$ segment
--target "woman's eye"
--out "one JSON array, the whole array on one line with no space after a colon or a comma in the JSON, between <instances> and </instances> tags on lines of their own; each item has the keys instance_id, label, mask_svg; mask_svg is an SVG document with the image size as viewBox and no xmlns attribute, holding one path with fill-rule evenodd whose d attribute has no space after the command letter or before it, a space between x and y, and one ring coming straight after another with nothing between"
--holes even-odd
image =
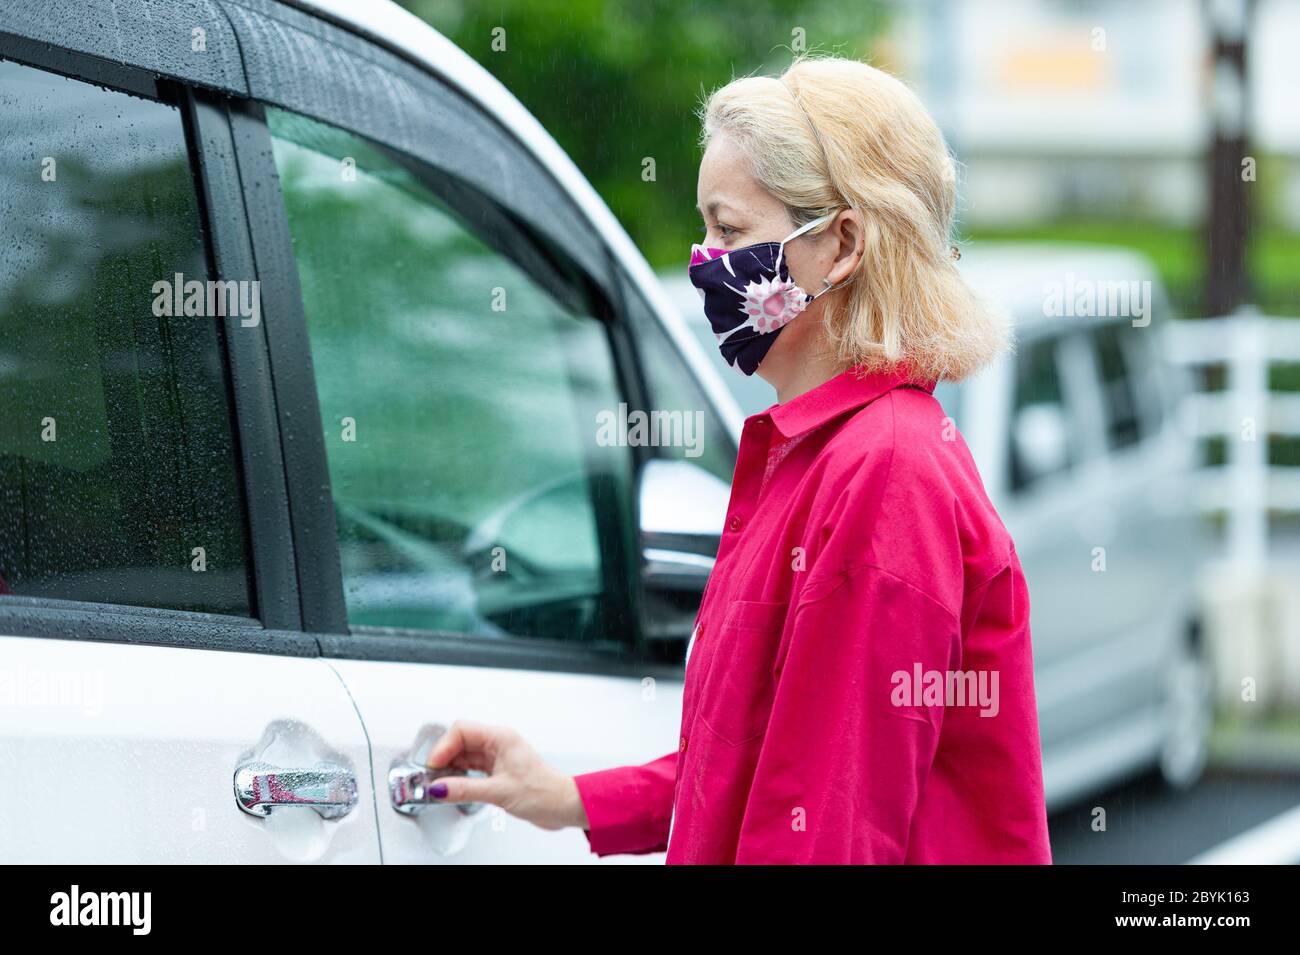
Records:
<instances>
[{"instance_id":1,"label":"woman's eye","mask_svg":"<svg viewBox=\"0 0 1300 955\"><path fill-rule=\"evenodd\" d=\"M729 237L737 231L733 228L724 224L719 223L717 227L720 239L725 242ZM701 231L706 239L712 228L707 225L701 226Z\"/></svg>"}]
</instances>

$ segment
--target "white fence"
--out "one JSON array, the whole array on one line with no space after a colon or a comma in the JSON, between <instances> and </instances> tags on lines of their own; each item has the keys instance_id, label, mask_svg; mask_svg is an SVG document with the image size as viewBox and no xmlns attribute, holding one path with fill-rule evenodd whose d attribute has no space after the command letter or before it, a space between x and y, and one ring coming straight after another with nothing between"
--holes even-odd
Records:
<instances>
[{"instance_id":1,"label":"white fence","mask_svg":"<svg viewBox=\"0 0 1300 955\"><path fill-rule=\"evenodd\" d=\"M1225 512L1228 519L1227 557L1236 564L1249 568L1262 566L1268 559L1268 510L1300 512L1300 467L1270 466L1268 460L1268 436L1300 436L1300 392L1269 392L1269 366L1274 363L1300 363L1300 319L1268 318L1248 309L1226 318L1181 321L1170 327L1170 359L1185 366L1226 365L1226 389L1212 392L1198 391L1189 396L1185 420L1197 437L1224 437L1228 461L1221 467L1205 467L1199 477L1200 504L1206 513Z\"/></svg>"},{"instance_id":2,"label":"white fence","mask_svg":"<svg viewBox=\"0 0 1300 955\"><path fill-rule=\"evenodd\" d=\"M1300 512L1300 467L1269 465L1269 435L1300 437L1300 393L1269 390L1269 369L1275 363L1300 363L1300 319L1269 318L1250 308L1226 318L1184 321L1169 326L1168 357L1185 367L1225 365L1226 381L1223 391L1193 391L1183 409L1186 426L1199 438L1223 437L1226 454L1225 464L1201 467L1195 479L1202 512L1226 515L1226 544L1222 557L1208 568L1202 586L1208 635L1217 663L1219 702L1243 718L1300 708L1300 556L1293 534L1286 550L1270 544L1270 512Z\"/></svg>"}]
</instances>

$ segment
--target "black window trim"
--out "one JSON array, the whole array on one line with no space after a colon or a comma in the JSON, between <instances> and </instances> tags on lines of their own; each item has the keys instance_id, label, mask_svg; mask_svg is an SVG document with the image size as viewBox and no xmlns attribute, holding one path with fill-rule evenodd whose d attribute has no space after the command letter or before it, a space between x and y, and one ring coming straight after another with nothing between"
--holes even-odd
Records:
<instances>
[{"instance_id":1,"label":"black window trim","mask_svg":"<svg viewBox=\"0 0 1300 955\"><path fill-rule=\"evenodd\" d=\"M159 80L156 75L136 67L112 61L91 54L53 47L39 41L0 30L0 58L20 63L63 76L148 99L160 100Z\"/></svg>"},{"instance_id":2,"label":"black window trim","mask_svg":"<svg viewBox=\"0 0 1300 955\"><path fill-rule=\"evenodd\" d=\"M418 630L357 626L348 634L326 634L316 635L323 657L367 661L420 663L555 672L583 675L664 679L679 682L683 679L682 664L662 661L646 656L639 647L632 651L533 638L487 638L438 630Z\"/></svg>"},{"instance_id":3,"label":"black window trim","mask_svg":"<svg viewBox=\"0 0 1300 955\"><path fill-rule=\"evenodd\" d=\"M296 261L263 105L239 99L231 102L230 115L234 159L243 188L247 226L262 292L262 315L274 392L276 424L283 455L282 483L287 482L288 505L297 576L302 630L311 633L346 633L347 623L340 558L322 423Z\"/></svg>"},{"instance_id":4,"label":"black window trim","mask_svg":"<svg viewBox=\"0 0 1300 955\"><path fill-rule=\"evenodd\" d=\"M235 320L222 323L231 398L253 562L253 587L258 617L266 628L298 630L302 621L294 545L289 522L288 490L284 478L284 457L275 414L275 397L268 353L267 310L263 291L262 323L247 329ZM183 113L195 156L196 183L214 270L221 279L261 280L249 234L245 199L233 158L235 150L229 104L219 97L185 88L182 94Z\"/></svg>"},{"instance_id":5,"label":"black window trim","mask_svg":"<svg viewBox=\"0 0 1300 955\"><path fill-rule=\"evenodd\" d=\"M256 653L297 657L320 656L319 644L309 634L293 630L263 628L257 621L241 617L158 608L96 603L9 595L0 600L0 636L64 640Z\"/></svg>"}]
</instances>

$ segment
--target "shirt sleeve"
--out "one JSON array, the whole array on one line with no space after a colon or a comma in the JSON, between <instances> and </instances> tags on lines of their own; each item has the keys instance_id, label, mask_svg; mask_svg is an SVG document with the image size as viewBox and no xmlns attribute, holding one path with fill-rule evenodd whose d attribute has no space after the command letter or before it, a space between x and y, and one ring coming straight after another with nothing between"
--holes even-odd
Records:
<instances>
[{"instance_id":1,"label":"shirt sleeve","mask_svg":"<svg viewBox=\"0 0 1300 955\"><path fill-rule=\"evenodd\" d=\"M928 672L945 673L960 666L960 620L934 599L880 567L865 564L846 571L819 596L801 602L776 660L777 680L768 732L763 742L738 841L736 863L787 864L862 864L901 863L905 859L911 822L937 750L944 706L927 704L917 677Z\"/></svg>"},{"instance_id":2,"label":"shirt sleeve","mask_svg":"<svg viewBox=\"0 0 1300 955\"><path fill-rule=\"evenodd\" d=\"M589 828L584 831L592 851L599 856L615 854L644 854L666 851L672 813L678 753L675 751L644 764L624 766L575 775L574 779L587 816Z\"/></svg>"}]
</instances>

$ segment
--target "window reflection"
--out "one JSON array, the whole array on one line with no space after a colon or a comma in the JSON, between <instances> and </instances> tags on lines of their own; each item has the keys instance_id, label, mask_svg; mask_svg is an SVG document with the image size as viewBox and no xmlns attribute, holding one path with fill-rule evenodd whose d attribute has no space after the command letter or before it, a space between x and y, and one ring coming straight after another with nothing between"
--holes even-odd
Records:
<instances>
[{"instance_id":1,"label":"window reflection","mask_svg":"<svg viewBox=\"0 0 1300 955\"><path fill-rule=\"evenodd\" d=\"M596 443L596 414L618 403L613 359L604 326L562 298L573 289L556 260L520 243L520 226L456 179L421 167L421 179L364 141L300 117L272 110L269 119L297 257L326 439L349 618L354 625L441 630L487 637L520 636L615 644L629 636L625 620L619 626L612 590L629 588L611 577L629 518L630 453Z\"/></svg>"},{"instance_id":2,"label":"window reflection","mask_svg":"<svg viewBox=\"0 0 1300 955\"><path fill-rule=\"evenodd\" d=\"M153 315L154 283L181 275L206 281L208 272L182 122L177 108L67 79L12 62L0 62L0 199L6 234L0 246L0 577L15 594L244 614L250 609L244 532L217 318Z\"/></svg>"}]
</instances>

